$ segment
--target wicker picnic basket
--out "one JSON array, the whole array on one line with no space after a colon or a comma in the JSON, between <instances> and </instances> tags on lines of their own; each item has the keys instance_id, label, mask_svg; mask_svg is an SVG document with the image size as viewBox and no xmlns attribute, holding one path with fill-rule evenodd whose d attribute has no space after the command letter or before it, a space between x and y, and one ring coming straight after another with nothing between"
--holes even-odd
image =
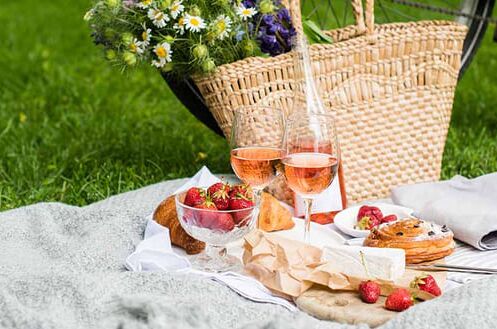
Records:
<instances>
[{"instance_id":1,"label":"wicker picnic basket","mask_svg":"<svg viewBox=\"0 0 497 329\"><path fill-rule=\"evenodd\" d=\"M394 186L424 181L431 181L440 179L442 157L449 125L454 94L459 72L462 47L467 29L464 25L447 21L427 21L374 25L374 0L366 0L365 16L361 0L351 0L357 24L325 32L334 39L334 44L313 44L310 49L316 83L328 108L334 113L341 145L348 201L352 203L367 199L386 197ZM294 54L292 52L270 58L253 57L218 67L215 73L208 76L195 78L195 82L224 134L229 138L233 113L238 107L250 105L268 105L282 108L287 114L292 111L292 103L297 85L294 66ZM299 0L290 0L289 7L298 34L302 32ZM261 139L267 133L261 129Z\"/></svg>"}]
</instances>

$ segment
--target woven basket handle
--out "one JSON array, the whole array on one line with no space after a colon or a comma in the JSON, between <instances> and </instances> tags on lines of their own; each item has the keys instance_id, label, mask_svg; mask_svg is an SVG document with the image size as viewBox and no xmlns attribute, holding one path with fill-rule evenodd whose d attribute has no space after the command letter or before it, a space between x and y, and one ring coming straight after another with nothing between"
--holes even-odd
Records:
<instances>
[{"instance_id":1,"label":"woven basket handle","mask_svg":"<svg viewBox=\"0 0 497 329\"><path fill-rule=\"evenodd\" d=\"M365 34L370 35L374 33L374 0L366 0L366 7L365 16L363 8L362 0L351 0L356 23L357 30L357 34ZM282 0L282 4L290 11L293 22L294 27L297 33L301 35L303 34L302 20L301 13L300 0Z\"/></svg>"}]
</instances>

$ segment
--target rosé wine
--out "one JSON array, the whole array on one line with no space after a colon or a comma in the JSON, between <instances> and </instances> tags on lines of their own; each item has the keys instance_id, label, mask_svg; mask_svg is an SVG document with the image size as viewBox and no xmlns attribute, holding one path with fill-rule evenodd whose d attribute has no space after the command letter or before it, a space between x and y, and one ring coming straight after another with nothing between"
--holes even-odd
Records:
<instances>
[{"instance_id":1,"label":"ros\u00e9 wine","mask_svg":"<svg viewBox=\"0 0 497 329\"><path fill-rule=\"evenodd\" d=\"M239 148L231 150L231 165L236 175L245 183L250 185L255 188L263 188L269 184L277 175L277 168L284 154L283 150L279 148L263 147L248 147L244 148Z\"/></svg>"},{"instance_id":2,"label":"ros\u00e9 wine","mask_svg":"<svg viewBox=\"0 0 497 329\"><path fill-rule=\"evenodd\" d=\"M305 197L312 197L322 192L330 186L337 173L338 165L338 160L329 154L321 153L302 152L304 153L296 153L288 155L283 159L284 171L287 182L290 188L297 193Z\"/></svg>"}]
</instances>

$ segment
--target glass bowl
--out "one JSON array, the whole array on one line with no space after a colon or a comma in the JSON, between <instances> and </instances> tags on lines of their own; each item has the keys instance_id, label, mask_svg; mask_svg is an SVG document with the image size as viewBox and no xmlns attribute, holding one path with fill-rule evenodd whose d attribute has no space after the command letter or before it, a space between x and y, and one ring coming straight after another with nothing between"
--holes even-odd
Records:
<instances>
[{"instance_id":1,"label":"glass bowl","mask_svg":"<svg viewBox=\"0 0 497 329\"><path fill-rule=\"evenodd\" d=\"M201 253L191 258L190 259L195 268L210 272L214 272L237 271L241 269L241 264L240 260L227 254L226 245L242 238L254 228L256 220L254 212L254 207L237 210L223 210L201 209L188 206L183 203L187 191L176 194L176 208L179 221L184 230L191 236L196 239L206 243L206 249Z\"/></svg>"}]
</instances>

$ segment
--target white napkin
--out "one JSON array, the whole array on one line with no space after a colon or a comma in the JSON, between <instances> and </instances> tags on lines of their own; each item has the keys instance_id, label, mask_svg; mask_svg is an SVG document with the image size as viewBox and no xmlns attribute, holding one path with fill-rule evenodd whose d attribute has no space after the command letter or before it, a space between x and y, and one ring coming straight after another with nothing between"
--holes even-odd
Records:
<instances>
[{"instance_id":1,"label":"white napkin","mask_svg":"<svg viewBox=\"0 0 497 329\"><path fill-rule=\"evenodd\" d=\"M497 250L481 251L465 244L457 243L454 253L446 258L446 263L450 265L469 266L483 268L497 269ZM448 272L447 279L463 284L465 284L478 279L488 277L488 275L482 274L458 273L454 272Z\"/></svg>"},{"instance_id":2,"label":"white napkin","mask_svg":"<svg viewBox=\"0 0 497 329\"><path fill-rule=\"evenodd\" d=\"M392 190L392 199L394 203L414 209L416 216L441 225L446 225L452 229L456 238L481 250L488 250L497 249L497 172L473 179L457 176L448 181L410 185L398 187Z\"/></svg>"},{"instance_id":3,"label":"white napkin","mask_svg":"<svg viewBox=\"0 0 497 329\"><path fill-rule=\"evenodd\" d=\"M189 261L187 257L179 254L186 254L178 248L172 247L169 235L169 230L155 222L152 215L150 215L145 229L144 240L140 242L133 253L127 257L125 263L127 268L131 271L163 271L179 273L191 273L211 279L221 283L232 289L237 293L246 298L256 302L270 303L280 305L291 311L295 311L298 309L292 303L283 298L272 295L270 291L259 282L253 278L232 272L218 273L213 273L203 272L195 269ZM194 186L209 186L219 181L206 167L204 167L185 184L178 189L175 193L181 192Z\"/></svg>"}]
</instances>

